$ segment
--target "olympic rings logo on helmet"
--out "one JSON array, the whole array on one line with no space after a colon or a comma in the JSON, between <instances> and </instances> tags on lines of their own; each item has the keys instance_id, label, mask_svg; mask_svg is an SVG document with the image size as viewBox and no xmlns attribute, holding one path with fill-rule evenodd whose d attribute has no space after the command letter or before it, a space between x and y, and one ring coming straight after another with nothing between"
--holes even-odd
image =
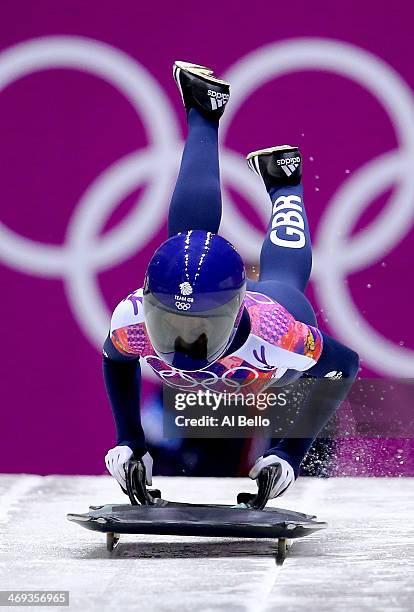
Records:
<instances>
[{"instance_id":1,"label":"olympic rings logo on helmet","mask_svg":"<svg viewBox=\"0 0 414 612\"><path fill-rule=\"evenodd\" d=\"M73 36L52 36L25 41L2 51L0 55L0 91L18 79L41 70L61 68L87 72L108 82L128 100L144 124L149 146L117 161L94 180L74 207L63 245L44 244L21 236L0 223L0 259L11 268L41 277L62 279L73 314L84 334L99 349L107 331L110 314L102 296L97 279L99 273L122 262L147 244L164 222L179 162L182 145L178 123L166 94L147 70L134 59L112 46L92 39ZM329 323L337 336L358 351L368 365L383 373L407 377L414 376L414 352L393 343L384 337L367 322L353 302L344 279L347 275L372 263L393 249L411 229L413 220L414 183L411 179L411 169L414 162L414 107L411 89L401 76L383 60L356 46L335 40L312 38L299 38L263 46L241 58L222 76L232 84L232 101L221 121L221 139L225 139L233 118L247 98L266 82L292 72L306 70L320 70L338 74L365 87L389 114L400 148L370 161L346 179L331 199L322 216L316 239L314 276L318 301L329 314ZM247 169L242 155L223 147L221 157L223 192L222 234L237 245L243 257L251 261L257 259L263 236L240 212L233 201L231 192L240 193L255 209L266 227L270 210L261 185ZM351 229L372 199L390 188L396 181L398 185L374 222L351 238ZM121 201L145 182L149 184L127 217L111 230L101 234L106 221ZM162 164L163 173L156 172Z\"/></svg>"},{"instance_id":2,"label":"olympic rings logo on helmet","mask_svg":"<svg viewBox=\"0 0 414 612\"><path fill-rule=\"evenodd\" d=\"M175 307L180 310L188 310L191 308L191 304L190 303L182 302L177 302L176 300L175 305Z\"/></svg>"}]
</instances>

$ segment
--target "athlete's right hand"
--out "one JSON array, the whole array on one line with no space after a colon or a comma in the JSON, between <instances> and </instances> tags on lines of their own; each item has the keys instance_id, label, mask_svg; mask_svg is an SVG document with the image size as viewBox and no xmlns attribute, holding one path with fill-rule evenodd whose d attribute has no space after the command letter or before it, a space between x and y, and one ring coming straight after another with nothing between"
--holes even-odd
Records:
<instances>
[{"instance_id":1,"label":"athlete's right hand","mask_svg":"<svg viewBox=\"0 0 414 612\"><path fill-rule=\"evenodd\" d=\"M283 495L295 480L295 476L293 468L285 459L277 456L277 454L272 454L265 457L261 456L256 461L249 473L249 477L253 479L257 479L261 471L268 466L279 466L280 468L269 495L269 499L273 499L282 495Z\"/></svg>"},{"instance_id":2,"label":"athlete's right hand","mask_svg":"<svg viewBox=\"0 0 414 612\"><path fill-rule=\"evenodd\" d=\"M110 449L105 457L105 463L109 472L117 481L121 487L124 493L126 493L126 482L125 465L133 455L133 451L129 446L121 445ZM147 452L142 458L142 462L144 463L146 470L146 485L152 485L152 469L153 461L151 455Z\"/></svg>"}]
</instances>

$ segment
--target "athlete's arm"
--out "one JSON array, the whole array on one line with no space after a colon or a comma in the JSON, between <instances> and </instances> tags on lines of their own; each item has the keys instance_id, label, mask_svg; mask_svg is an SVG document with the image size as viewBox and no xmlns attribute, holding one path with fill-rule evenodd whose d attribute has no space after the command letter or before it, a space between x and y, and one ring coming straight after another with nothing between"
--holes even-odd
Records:
<instances>
[{"instance_id":1,"label":"athlete's arm","mask_svg":"<svg viewBox=\"0 0 414 612\"><path fill-rule=\"evenodd\" d=\"M145 438L141 423L140 414L141 373L139 357L122 355L114 346L109 334L104 344L103 361L103 372L105 385L112 410L116 428L116 446L127 446L132 449L135 454L141 456L146 452Z\"/></svg>"},{"instance_id":2,"label":"athlete's arm","mask_svg":"<svg viewBox=\"0 0 414 612\"><path fill-rule=\"evenodd\" d=\"M118 304L112 315L110 333L105 341L103 349L103 372L106 389L111 406L116 428L117 446L123 445L131 448L136 455L142 456L146 451L145 439L140 417L141 371L139 360L139 352L135 345L131 345L129 341L131 328L134 332L133 337L137 337L135 333L142 321L142 308L139 292L136 292Z\"/></svg>"}]
</instances>

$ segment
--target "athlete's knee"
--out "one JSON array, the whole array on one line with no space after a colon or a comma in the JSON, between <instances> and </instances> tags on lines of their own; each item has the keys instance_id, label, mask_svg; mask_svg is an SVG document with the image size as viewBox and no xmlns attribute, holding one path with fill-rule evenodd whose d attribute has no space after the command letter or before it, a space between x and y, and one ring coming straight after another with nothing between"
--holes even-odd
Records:
<instances>
[{"instance_id":1,"label":"athlete's knee","mask_svg":"<svg viewBox=\"0 0 414 612\"><path fill-rule=\"evenodd\" d=\"M360 366L360 359L358 353L350 349L348 349L349 354L348 361L348 377L350 377L354 378L357 376Z\"/></svg>"},{"instance_id":2,"label":"athlete's knee","mask_svg":"<svg viewBox=\"0 0 414 612\"><path fill-rule=\"evenodd\" d=\"M260 281L255 283L255 288L251 288L248 283L248 290L260 292L270 297L282 305L295 319L308 325L317 326L316 316L311 304L302 291L301 291L290 284L272 280Z\"/></svg>"},{"instance_id":3,"label":"athlete's knee","mask_svg":"<svg viewBox=\"0 0 414 612\"><path fill-rule=\"evenodd\" d=\"M356 352L333 338L323 331L323 350L320 359L314 368L317 375L330 378L342 378L355 379L359 370L360 361L359 356Z\"/></svg>"},{"instance_id":4,"label":"athlete's knee","mask_svg":"<svg viewBox=\"0 0 414 612\"><path fill-rule=\"evenodd\" d=\"M360 365L360 359L358 353L348 347L344 345L340 345L341 348L337 355L337 369L341 371L343 378L348 378L355 379L358 373Z\"/></svg>"}]
</instances>

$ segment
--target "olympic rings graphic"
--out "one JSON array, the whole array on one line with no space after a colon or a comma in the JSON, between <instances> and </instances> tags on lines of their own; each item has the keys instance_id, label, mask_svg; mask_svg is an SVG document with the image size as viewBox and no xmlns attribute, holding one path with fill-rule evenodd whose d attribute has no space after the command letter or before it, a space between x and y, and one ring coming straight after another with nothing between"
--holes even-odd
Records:
<instances>
[{"instance_id":1,"label":"olympic rings graphic","mask_svg":"<svg viewBox=\"0 0 414 612\"><path fill-rule=\"evenodd\" d=\"M223 392L223 386L232 389L231 393L236 393L246 386L249 386L259 378L259 373L255 370L247 366L234 367L227 371L220 377L214 372L207 370L203 370L194 376L187 372L180 371L172 367L167 370L163 369L159 370L155 367L156 362L165 365L158 356L152 355L142 358L154 372L155 370L159 377L170 386L181 389L202 388L208 390L214 390ZM242 371L248 373L244 379L240 376L241 380L231 378L231 375L236 372L240 375ZM253 379L247 377L253 374ZM218 385L217 389L213 388Z\"/></svg>"},{"instance_id":2,"label":"olympic rings graphic","mask_svg":"<svg viewBox=\"0 0 414 612\"><path fill-rule=\"evenodd\" d=\"M189 303L175 302L175 305L177 309L182 310L187 310L191 308L191 304Z\"/></svg>"},{"instance_id":3,"label":"olympic rings graphic","mask_svg":"<svg viewBox=\"0 0 414 612\"><path fill-rule=\"evenodd\" d=\"M143 66L120 50L98 41L81 37L53 36L23 42L0 53L0 93L6 86L28 74L52 68L67 68L87 72L108 82L131 103L146 131L150 146L122 158L97 177L74 206L63 246L43 244L23 237L0 223L0 259L10 267L36 276L63 279L68 300L78 324L87 338L100 348L107 331L110 315L97 283L97 273L120 263L143 247L164 222L182 148L177 121L165 93ZM321 70L341 75L366 88L384 108L394 126L399 148L368 162L341 185L327 206L316 236L314 277L318 301L330 314L330 324L338 337L358 351L368 365L383 373L409 377L414 375L414 352L393 344L370 326L353 303L344 279L347 274L371 264L394 248L412 227L414 214L414 186L410 174L414 159L414 108L412 92L404 80L388 64L366 51L346 43L328 39L302 38L263 46L242 58L223 75L232 85L232 101L222 119L220 138L224 139L234 116L248 96L267 81L297 70ZM240 213L232 200L231 191L240 193L252 204L266 226L269 210L261 183L246 169L243 156L222 147L221 161L224 205L221 233L237 245L245 259L253 260L257 258L263 237ZM397 185L386 206L371 225L351 238L349 232L372 199L395 184ZM144 181L149 185L125 219L109 232L99 237L99 232L120 201L139 187ZM163 173L156 172L161 164Z\"/></svg>"}]
</instances>

